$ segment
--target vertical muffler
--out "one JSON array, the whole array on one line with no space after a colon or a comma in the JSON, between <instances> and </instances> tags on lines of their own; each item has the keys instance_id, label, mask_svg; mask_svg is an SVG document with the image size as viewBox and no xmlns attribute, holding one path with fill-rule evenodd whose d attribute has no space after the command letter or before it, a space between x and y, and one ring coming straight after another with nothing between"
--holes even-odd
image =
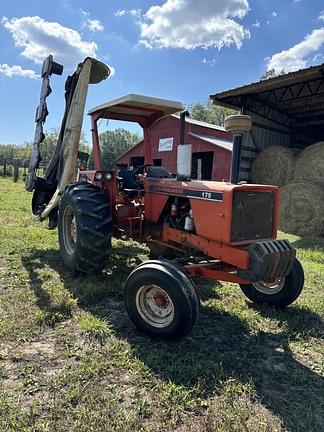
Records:
<instances>
[{"instance_id":1,"label":"vertical muffler","mask_svg":"<svg viewBox=\"0 0 324 432\"><path fill-rule=\"evenodd\" d=\"M192 144L185 144L185 120L186 116L190 116L188 111L184 111L180 113L180 139L179 144L177 148L177 180L182 181L191 181L192 163Z\"/></svg>"},{"instance_id":2,"label":"vertical muffler","mask_svg":"<svg viewBox=\"0 0 324 432\"><path fill-rule=\"evenodd\" d=\"M236 184L239 180L239 173L240 157L242 141L244 133L250 131L252 124L252 120L250 116L238 114L226 117L224 123L225 129L233 134L233 148L232 153L231 176L231 183Z\"/></svg>"}]
</instances>

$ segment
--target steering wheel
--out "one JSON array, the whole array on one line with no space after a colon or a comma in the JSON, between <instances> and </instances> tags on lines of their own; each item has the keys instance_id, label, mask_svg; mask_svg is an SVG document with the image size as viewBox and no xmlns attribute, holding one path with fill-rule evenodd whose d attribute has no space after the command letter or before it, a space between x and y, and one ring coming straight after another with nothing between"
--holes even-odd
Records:
<instances>
[{"instance_id":1,"label":"steering wheel","mask_svg":"<svg viewBox=\"0 0 324 432\"><path fill-rule=\"evenodd\" d=\"M143 171L143 174L147 173L146 168L151 166L155 166L152 164L145 164L138 166L133 172L134 179L137 180L138 180L138 174L142 174Z\"/></svg>"}]
</instances>

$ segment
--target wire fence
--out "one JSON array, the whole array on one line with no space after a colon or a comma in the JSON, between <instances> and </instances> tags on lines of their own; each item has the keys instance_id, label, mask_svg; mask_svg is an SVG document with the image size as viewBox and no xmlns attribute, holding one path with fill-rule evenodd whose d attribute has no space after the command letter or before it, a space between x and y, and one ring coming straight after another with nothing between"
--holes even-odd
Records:
<instances>
[{"instance_id":1,"label":"wire fence","mask_svg":"<svg viewBox=\"0 0 324 432\"><path fill-rule=\"evenodd\" d=\"M25 181L26 176L28 171L29 160L23 160L18 158L14 158L8 162L6 159L0 159L0 178L12 178L13 182ZM45 165L40 164L39 168L37 170L37 176L43 176L46 169Z\"/></svg>"}]
</instances>

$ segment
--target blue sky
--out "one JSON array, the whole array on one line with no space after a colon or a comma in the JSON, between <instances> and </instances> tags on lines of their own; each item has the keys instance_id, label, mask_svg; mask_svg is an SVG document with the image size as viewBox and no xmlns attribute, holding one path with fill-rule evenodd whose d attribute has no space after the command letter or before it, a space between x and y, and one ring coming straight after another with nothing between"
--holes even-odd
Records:
<instances>
[{"instance_id":1,"label":"blue sky","mask_svg":"<svg viewBox=\"0 0 324 432\"><path fill-rule=\"evenodd\" d=\"M96 105L128 93L136 93L181 101L184 105L206 100L210 94L259 80L260 76L268 69L291 71L324 62L324 0L101 0L59 0L46 2L42 0L17 1L13 0L0 0L0 88L1 94L0 143L20 144L33 139L35 125L34 116L40 92L40 81L37 76L40 70L42 59L50 53L65 66L64 75L72 72L78 62L88 55L96 57L110 65L114 73L109 79L89 89L87 110ZM45 125L46 130L59 126L63 111L64 78L53 76L52 81L53 92L48 99L49 116ZM84 127L87 137L90 126L89 118L85 117Z\"/></svg>"}]
</instances>

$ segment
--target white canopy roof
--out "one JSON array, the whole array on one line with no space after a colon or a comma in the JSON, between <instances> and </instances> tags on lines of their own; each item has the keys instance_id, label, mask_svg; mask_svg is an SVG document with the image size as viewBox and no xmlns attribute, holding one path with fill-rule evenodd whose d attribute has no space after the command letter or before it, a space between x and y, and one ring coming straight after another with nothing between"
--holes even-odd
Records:
<instances>
[{"instance_id":1,"label":"white canopy roof","mask_svg":"<svg viewBox=\"0 0 324 432\"><path fill-rule=\"evenodd\" d=\"M112 119L114 115L119 117L123 115L132 116L137 117L135 116L150 117L158 113L160 117L162 117L176 113L184 109L180 102L134 94L129 94L104 103L91 109L88 113L90 115L94 113L102 111L112 115Z\"/></svg>"}]
</instances>

